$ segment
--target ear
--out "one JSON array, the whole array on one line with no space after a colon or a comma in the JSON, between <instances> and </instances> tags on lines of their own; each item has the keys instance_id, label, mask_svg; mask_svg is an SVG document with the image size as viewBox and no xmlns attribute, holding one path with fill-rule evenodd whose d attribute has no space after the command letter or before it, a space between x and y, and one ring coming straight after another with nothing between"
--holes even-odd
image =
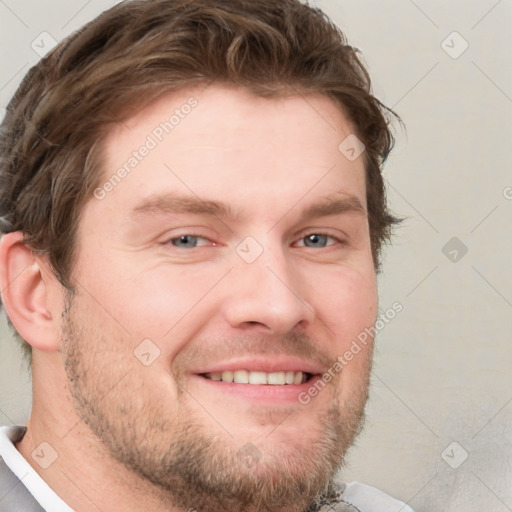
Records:
<instances>
[{"instance_id":1,"label":"ear","mask_svg":"<svg viewBox=\"0 0 512 512\"><path fill-rule=\"evenodd\" d=\"M55 277L44 260L40 257L35 255L23 242L23 235L20 231L2 235L0 243L0 286L2 302L13 325L24 340L28 342L33 348L46 351L55 351L59 349L60 338L59 333L58 316L51 309L49 287L62 286Z\"/></svg>"}]
</instances>

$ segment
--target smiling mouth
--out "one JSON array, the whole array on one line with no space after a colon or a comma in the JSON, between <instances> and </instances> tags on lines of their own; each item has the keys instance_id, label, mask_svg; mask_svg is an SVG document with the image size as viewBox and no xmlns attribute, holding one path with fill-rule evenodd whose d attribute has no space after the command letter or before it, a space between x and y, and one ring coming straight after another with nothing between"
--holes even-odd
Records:
<instances>
[{"instance_id":1,"label":"smiling mouth","mask_svg":"<svg viewBox=\"0 0 512 512\"><path fill-rule=\"evenodd\" d=\"M239 370L218 372L211 372L199 374L200 376L212 381L241 384L264 385L299 385L308 382L313 376L313 374L300 371L295 372L291 371L266 372L258 371L250 371L243 369Z\"/></svg>"}]
</instances>

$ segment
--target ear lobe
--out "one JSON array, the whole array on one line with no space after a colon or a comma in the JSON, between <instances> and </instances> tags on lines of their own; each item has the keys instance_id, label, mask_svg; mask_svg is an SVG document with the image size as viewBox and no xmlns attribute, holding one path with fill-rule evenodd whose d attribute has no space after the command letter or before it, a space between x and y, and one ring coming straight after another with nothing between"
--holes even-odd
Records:
<instances>
[{"instance_id":1,"label":"ear lobe","mask_svg":"<svg viewBox=\"0 0 512 512\"><path fill-rule=\"evenodd\" d=\"M58 350L59 346L58 326L52 313L49 302L47 285L50 285L44 262L38 257L22 242L24 235L20 232L15 232L2 235L0 243L0 287L3 304L12 323L19 333L33 348L48 351Z\"/></svg>"}]
</instances>

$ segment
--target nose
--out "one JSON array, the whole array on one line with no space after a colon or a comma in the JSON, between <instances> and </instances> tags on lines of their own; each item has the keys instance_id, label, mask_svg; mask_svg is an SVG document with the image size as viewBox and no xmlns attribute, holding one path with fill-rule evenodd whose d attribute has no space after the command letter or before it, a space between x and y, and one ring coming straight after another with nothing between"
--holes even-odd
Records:
<instances>
[{"instance_id":1,"label":"nose","mask_svg":"<svg viewBox=\"0 0 512 512\"><path fill-rule=\"evenodd\" d=\"M240 259L230 274L230 282L228 286L228 295L224 303L224 315L228 323L232 328L255 331L270 335L282 335L295 331L304 329L311 324L315 316L314 310L301 294L305 284L301 281L299 269L294 268L284 253L282 249L269 250L265 249L260 257L255 261L248 263Z\"/></svg>"}]
</instances>

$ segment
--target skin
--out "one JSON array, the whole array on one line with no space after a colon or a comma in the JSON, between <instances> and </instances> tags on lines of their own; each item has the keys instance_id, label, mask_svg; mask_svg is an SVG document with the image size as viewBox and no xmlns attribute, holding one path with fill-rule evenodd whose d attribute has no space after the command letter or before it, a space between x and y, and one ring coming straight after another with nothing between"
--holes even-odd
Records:
<instances>
[{"instance_id":1,"label":"skin","mask_svg":"<svg viewBox=\"0 0 512 512\"><path fill-rule=\"evenodd\" d=\"M52 273L44 257L34 255L22 244L19 232L3 236L0 248L2 300L17 330L33 347L34 404L26 436L16 447L70 507L82 511L144 510L160 511L209 510L269 510L269 504L231 499L206 502L197 488L187 494L187 482L171 478L168 464L176 459L178 446L214 445L203 452L209 460L202 469L227 483L240 480L257 489L270 489L272 482L285 486L284 474L305 484L302 495L288 494L286 505L275 502L274 510L303 510L331 477L358 429L366 400L372 353L371 342L305 406L296 397L310 386L260 386L213 383L198 375L214 367L284 364L297 369L309 365L319 379L362 331L374 323L377 310L376 277L370 248L363 157L350 162L337 147L354 130L336 103L320 95L261 98L241 89L212 84L208 89L191 89L166 95L111 130L104 144L105 182L138 149L161 122L193 96L198 104L127 176L101 199L91 198L83 211L78 233L78 251L73 277L77 294L71 300ZM155 197L167 194L200 203L223 202L233 215L155 209ZM42 469L30 454L43 440L55 449L59 457L48 469ZM308 210L327 201L340 201L349 207L327 215L305 215ZM144 339L145 352L156 359L146 366L133 353ZM152 199L153 207L133 213L134 208ZM243 456L248 451L253 458L249 468ZM260 255L250 264L243 257ZM311 234L328 236L308 240Z\"/></svg>"}]
</instances>

